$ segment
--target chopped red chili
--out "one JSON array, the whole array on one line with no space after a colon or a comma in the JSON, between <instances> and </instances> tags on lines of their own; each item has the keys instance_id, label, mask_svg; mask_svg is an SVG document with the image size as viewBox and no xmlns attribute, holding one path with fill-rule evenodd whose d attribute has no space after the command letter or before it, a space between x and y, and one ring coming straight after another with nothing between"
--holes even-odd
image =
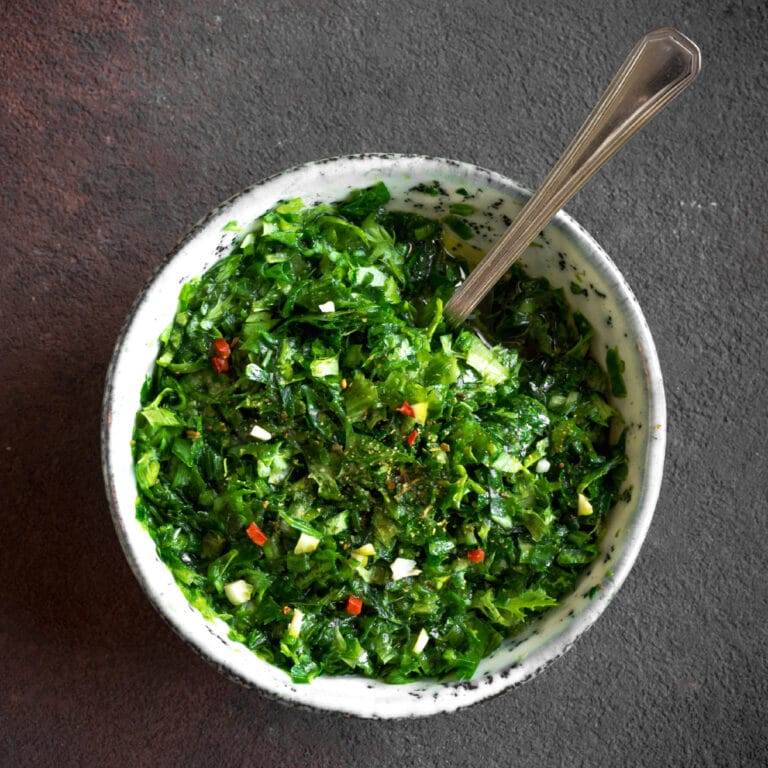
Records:
<instances>
[{"instance_id":1,"label":"chopped red chili","mask_svg":"<svg viewBox=\"0 0 768 768\"><path fill-rule=\"evenodd\" d=\"M401 406L396 409L396 411L406 416L410 417L414 417L415 413L411 404L406 401L404 401Z\"/></svg>"},{"instance_id":2,"label":"chopped red chili","mask_svg":"<svg viewBox=\"0 0 768 768\"><path fill-rule=\"evenodd\" d=\"M347 614L351 616L357 616L362 612L363 602L362 598L352 595L350 595L347 600L346 609Z\"/></svg>"},{"instance_id":3,"label":"chopped red chili","mask_svg":"<svg viewBox=\"0 0 768 768\"><path fill-rule=\"evenodd\" d=\"M213 356L210 360L213 370L219 375L224 373L229 370L229 360L223 357Z\"/></svg>"},{"instance_id":4,"label":"chopped red chili","mask_svg":"<svg viewBox=\"0 0 768 768\"><path fill-rule=\"evenodd\" d=\"M247 526L246 531L249 538L257 545L261 547L265 544L268 538L256 523L252 522Z\"/></svg>"},{"instance_id":5,"label":"chopped red chili","mask_svg":"<svg viewBox=\"0 0 768 768\"><path fill-rule=\"evenodd\" d=\"M231 348L229 343L223 338L218 338L213 341L212 345L215 356L226 359L230 357L231 353Z\"/></svg>"},{"instance_id":6,"label":"chopped red chili","mask_svg":"<svg viewBox=\"0 0 768 768\"><path fill-rule=\"evenodd\" d=\"M484 549L480 548L476 548L467 552L467 558L470 562L475 563L479 563L484 561L485 557L485 553Z\"/></svg>"},{"instance_id":7,"label":"chopped red chili","mask_svg":"<svg viewBox=\"0 0 768 768\"><path fill-rule=\"evenodd\" d=\"M418 429L413 429L409 434L406 439L408 446L412 447L417 438L419 434Z\"/></svg>"}]
</instances>

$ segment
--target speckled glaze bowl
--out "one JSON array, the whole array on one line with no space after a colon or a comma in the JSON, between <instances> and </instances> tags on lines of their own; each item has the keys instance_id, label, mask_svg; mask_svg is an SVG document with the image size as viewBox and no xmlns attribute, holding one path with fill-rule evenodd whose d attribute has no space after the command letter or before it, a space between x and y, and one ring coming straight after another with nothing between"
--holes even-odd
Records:
<instances>
[{"instance_id":1,"label":"speckled glaze bowl","mask_svg":"<svg viewBox=\"0 0 768 768\"><path fill-rule=\"evenodd\" d=\"M185 641L228 676L282 700L307 707L372 718L424 716L465 707L528 680L570 648L580 634L595 622L621 586L636 558L652 518L662 476L666 421L663 385L654 344L639 305L616 266L593 238L563 212L544 230L544 248L529 249L522 261L528 272L566 289L568 300L591 321L595 330L593 353L602 361L608 346L617 346L626 365L627 397L615 402L629 428L627 443L631 500L619 503L611 514L597 560L585 572L573 594L483 661L473 680L462 682L425 681L406 685L391 685L359 677L321 677L307 685L295 685L284 671L271 665L227 637L227 626L220 620L209 622L187 602L135 514L136 492L130 443L141 386L156 357L158 336L173 318L181 283L202 273L228 249L232 236L221 231L230 218L249 223L280 199L301 196L307 203L340 199L351 189L384 180L392 192L391 207L441 213L449 202L461 202L460 187L475 195L477 234L472 244L484 249L501 234L530 194L512 180L473 165L439 158L388 154L341 157L305 164L267 179L229 199L196 225L161 266L134 304L118 340L107 378L102 425L103 473L116 529L130 566L155 607ZM409 192L415 184L438 180L451 199ZM572 281L584 289L576 295L569 290Z\"/></svg>"}]
</instances>

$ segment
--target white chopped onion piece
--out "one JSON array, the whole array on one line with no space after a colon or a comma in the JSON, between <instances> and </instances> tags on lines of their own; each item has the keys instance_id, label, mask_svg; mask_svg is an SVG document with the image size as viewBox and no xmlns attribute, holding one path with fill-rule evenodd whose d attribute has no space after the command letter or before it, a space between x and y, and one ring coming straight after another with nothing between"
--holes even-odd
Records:
<instances>
[{"instance_id":1,"label":"white chopped onion piece","mask_svg":"<svg viewBox=\"0 0 768 768\"><path fill-rule=\"evenodd\" d=\"M421 653L427 645L429 640L429 636L423 627L419 633L413 645L413 652L417 654Z\"/></svg>"},{"instance_id":2,"label":"white chopped onion piece","mask_svg":"<svg viewBox=\"0 0 768 768\"><path fill-rule=\"evenodd\" d=\"M578 503L577 512L578 516L588 516L593 514L593 508L591 504L587 498L582 493L578 493Z\"/></svg>"},{"instance_id":3,"label":"white chopped onion piece","mask_svg":"<svg viewBox=\"0 0 768 768\"><path fill-rule=\"evenodd\" d=\"M299 608L294 608L291 620L288 626L288 635L296 639L300 634L304 616L303 612Z\"/></svg>"},{"instance_id":4,"label":"white chopped onion piece","mask_svg":"<svg viewBox=\"0 0 768 768\"><path fill-rule=\"evenodd\" d=\"M547 473L550 469L551 465L548 459L542 458L535 464L535 472L539 474L543 474Z\"/></svg>"},{"instance_id":5,"label":"white chopped onion piece","mask_svg":"<svg viewBox=\"0 0 768 768\"><path fill-rule=\"evenodd\" d=\"M317 306L321 313L331 313L336 312L335 303L331 300L321 304Z\"/></svg>"},{"instance_id":6,"label":"white chopped onion piece","mask_svg":"<svg viewBox=\"0 0 768 768\"><path fill-rule=\"evenodd\" d=\"M414 560L405 558L397 558L390 565L393 580L396 581L406 577L415 576L421 573L420 569L416 568L416 563Z\"/></svg>"},{"instance_id":7,"label":"white chopped onion piece","mask_svg":"<svg viewBox=\"0 0 768 768\"><path fill-rule=\"evenodd\" d=\"M229 601L234 605L240 605L246 603L251 597L253 590L253 586L244 580L239 580L229 583L224 586L224 592Z\"/></svg>"},{"instance_id":8,"label":"white chopped onion piece","mask_svg":"<svg viewBox=\"0 0 768 768\"><path fill-rule=\"evenodd\" d=\"M266 441L271 440L272 434L268 431L257 424L255 424L250 431L250 435L255 438L262 441Z\"/></svg>"},{"instance_id":9,"label":"white chopped onion piece","mask_svg":"<svg viewBox=\"0 0 768 768\"><path fill-rule=\"evenodd\" d=\"M310 553L316 550L320 542L320 539L307 533L302 532L295 546L294 551L295 554L303 554Z\"/></svg>"},{"instance_id":10,"label":"white chopped onion piece","mask_svg":"<svg viewBox=\"0 0 768 768\"><path fill-rule=\"evenodd\" d=\"M428 412L428 402L418 402L411 405L414 420L419 424L424 425L426 421Z\"/></svg>"}]
</instances>

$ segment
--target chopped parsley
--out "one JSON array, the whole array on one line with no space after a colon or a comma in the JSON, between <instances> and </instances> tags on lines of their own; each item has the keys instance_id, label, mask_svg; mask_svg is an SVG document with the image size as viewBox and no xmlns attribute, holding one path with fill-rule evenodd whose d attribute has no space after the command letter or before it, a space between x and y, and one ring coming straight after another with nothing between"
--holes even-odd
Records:
<instances>
[{"instance_id":1,"label":"chopped parsley","mask_svg":"<svg viewBox=\"0 0 768 768\"><path fill-rule=\"evenodd\" d=\"M232 251L201 276L182 287L174 321L162 335L156 364L144 387L134 435L135 474L139 492L137 513L187 598L207 616L219 616L231 626L231 637L290 673L295 682L308 682L319 674L361 674L397 683L422 678L470 678L482 658L573 589L580 572L596 558L602 524L618 497L626 469L623 441L609 443L609 424L617 415L607 401L608 376L588 353L592 331L584 317L570 310L561 291L515 267L496 289L472 328L451 329L441 311L460 279L461 265L443 248L441 224L411 213L384 212L390 193L381 182L338 203L305 208L300 200L282 201L249 227L226 226L236 234Z\"/></svg>"}]
</instances>

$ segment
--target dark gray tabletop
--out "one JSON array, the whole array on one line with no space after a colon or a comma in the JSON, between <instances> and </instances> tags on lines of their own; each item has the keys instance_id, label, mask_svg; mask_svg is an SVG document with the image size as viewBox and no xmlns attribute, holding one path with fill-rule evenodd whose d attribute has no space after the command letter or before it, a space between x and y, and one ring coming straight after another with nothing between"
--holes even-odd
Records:
<instances>
[{"instance_id":1,"label":"dark gray tabletop","mask_svg":"<svg viewBox=\"0 0 768 768\"><path fill-rule=\"evenodd\" d=\"M0 180L0 387L0 761L3 765L388 766L765 765L768 745L768 545L766 541L768 394L766 221L768 133L767 12L765 2L490 2L268 2L224 0L109 2L13 0L0 9ZM212 206L253 181L305 160L351 152L392 151L445 155L491 167L533 187L541 179L636 38L651 27L676 24L703 47L704 69L699 83L640 136L568 207L617 261L641 301L658 346L670 406L668 460L660 502L641 556L619 596L593 629L539 679L458 714L411 722L364 722L291 710L231 683L189 650L155 614L128 569L112 529L99 467L99 410L106 365L120 325L136 293L180 235Z\"/></svg>"}]
</instances>

